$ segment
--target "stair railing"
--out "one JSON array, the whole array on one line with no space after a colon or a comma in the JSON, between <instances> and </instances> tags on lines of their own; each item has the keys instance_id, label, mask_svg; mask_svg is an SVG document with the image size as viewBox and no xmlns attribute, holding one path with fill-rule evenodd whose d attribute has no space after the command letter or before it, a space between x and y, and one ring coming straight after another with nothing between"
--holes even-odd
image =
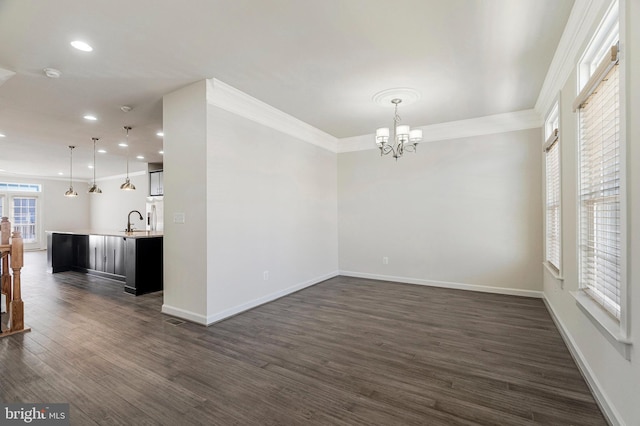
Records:
<instances>
[{"instance_id":1,"label":"stair railing","mask_svg":"<svg viewBox=\"0 0 640 426\"><path fill-rule=\"evenodd\" d=\"M11 224L6 216L1 218L0 225L0 241L1 271L0 290L2 297L6 297L6 304L8 319L6 326L0 325L0 337L5 337L12 334L27 332L31 330L24 325L24 306L21 296L21 270L23 266L23 258L24 248L23 241L20 231L11 232Z\"/></svg>"}]
</instances>

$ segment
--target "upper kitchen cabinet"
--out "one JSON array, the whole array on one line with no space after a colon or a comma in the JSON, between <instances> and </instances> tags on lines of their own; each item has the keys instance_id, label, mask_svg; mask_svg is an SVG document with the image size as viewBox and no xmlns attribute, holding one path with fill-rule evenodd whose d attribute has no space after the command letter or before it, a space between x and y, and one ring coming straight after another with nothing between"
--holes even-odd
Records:
<instances>
[{"instance_id":1,"label":"upper kitchen cabinet","mask_svg":"<svg viewBox=\"0 0 640 426\"><path fill-rule=\"evenodd\" d=\"M150 191L149 196L160 196L164 195L163 190L163 170L157 170L149 172L150 180Z\"/></svg>"}]
</instances>

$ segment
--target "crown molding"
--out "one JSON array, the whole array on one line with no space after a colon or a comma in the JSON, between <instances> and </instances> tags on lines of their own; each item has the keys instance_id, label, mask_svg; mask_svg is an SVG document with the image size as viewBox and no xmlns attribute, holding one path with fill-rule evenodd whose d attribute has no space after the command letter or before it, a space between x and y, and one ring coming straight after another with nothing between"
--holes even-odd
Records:
<instances>
[{"instance_id":1,"label":"crown molding","mask_svg":"<svg viewBox=\"0 0 640 426\"><path fill-rule=\"evenodd\" d=\"M218 80L214 78L206 80L207 87L206 96L208 105L215 106L271 128L333 152L337 152L338 139L302 121Z\"/></svg>"},{"instance_id":2,"label":"crown molding","mask_svg":"<svg viewBox=\"0 0 640 426\"><path fill-rule=\"evenodd\" d=\"M423 130L423 139L421 143L477 136L542 127L543 121L542 116L533 109L525 110L482 117L418 127ZM337 151L340 153L373 149L377 149L375 142L374 134L340 139Z\"/></svg>"},{"instance_id":3,"label":"crown molding","mask_svg":"<svg viewBox=\"0 0 640 426\"><path fill-rule=\"evenodd\" d=\"M561 89L575 67L584 47L591 35L591 28L602 11L604 6L610 4L612 0L575 0L575 2L546 76L534 108L541 116L545 115L551 107Z\"/></svg>"}]
</instances>

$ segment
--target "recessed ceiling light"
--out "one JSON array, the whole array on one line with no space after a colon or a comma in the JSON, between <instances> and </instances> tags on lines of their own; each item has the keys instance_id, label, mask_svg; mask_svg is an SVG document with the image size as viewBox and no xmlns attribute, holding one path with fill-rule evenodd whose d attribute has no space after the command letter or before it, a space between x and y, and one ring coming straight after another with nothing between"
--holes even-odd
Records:
<instances>
[{"instance_id":1,"label":"recessed ceiling light","mask_svg":"<svg viewBox=\"0 0 640 426\"><path fill-rule=\"evenodd\" d=\"M92 115L85 115L83 118L90 121L96 121L97 119L98 118Z\"/></svg>"},{"instance_id":2,"label":"recessed ceiling light","mask_svg":"<svg viewBox=\"0 0 640 426\"><path fill-rule=\"evenodd\" d=\"M157 135L158 136L163 137L164 135L165 134L161 131L160 131L156 133Z\"/></svg>"},{"instance_id":3,"label":"recessed ceiling light","mask_svg":"<svg viewBox=\"0 0 640 426\"><path fill-rule=\"evenodd\" d=\"M94 166L91 164L89 164L88 167L89 169L93 169Z\"/></svg>"},{"instance_id":4,"label":"recessed ceiling light","mask_svg":"<svg viewBox=\"0 0 640 426\"><path fill-rule=\"evenodd\" d=\"M6 138L6 135L1 133L0 132L0 137L4 138L5 136Z\"/></svg>"},{"instance_id":5,"label":"recessed ceiling light","mask_svg":"<svg viewBox=\"0 0 640 426\"><path fill-rule=\"evenodd\" d=\"M107 151L103 149L99 149L97 152L102 154L107 152Z\"/></svg>"},{"instance_id":6,"label":"recessed ceiling light","mask_svg":"<svg viewBox=\"0 0 640 426\"><path fill-rule=\"evenodd\" d=\"M127 147L128 145L126 143L122 142L118 144L118 146L123 147Z\"/></svg>"},{"instance_id":7,"label":"recessed ceiling light","mask_svg":"<svg viewBox=\"0 0 640 426\"><path fill-rule=\"evenodd\" d=\"M159 154L164 154L164 152L165 151L161 150L160 149Z\"/></svg>"},{"instance_id":8,"label":"recessed ceiling light","mask_svg":"<svg viewBox=\"0 0 640 426\"><path fill-rule=\"evenodd\" d=\"M62 175L65 173L61 172L58 172L58 175Z\"/></svg>"},{"instance_id":9,"label":"recessed ceiling light","mask_svg":"<svg viewBox=\"0 0 640 426\"><path fill-rule=\"evenodd\" d=\"M140 155L139 155L135 158L140 159L144 159L144 156Z\"/></svg>"},{"instance_id":10,"label":"recessed ceiling light","mask_svg":"<svg viewBox=\"0 0 640 426\"><path fill-rule=\"evenodd\" d=\"M91 52L93 49L90 45L85 42L77 40L76 41L72 41L70 44L75 48L79 50L87 52Z\"/></svg>"}]
</instances>

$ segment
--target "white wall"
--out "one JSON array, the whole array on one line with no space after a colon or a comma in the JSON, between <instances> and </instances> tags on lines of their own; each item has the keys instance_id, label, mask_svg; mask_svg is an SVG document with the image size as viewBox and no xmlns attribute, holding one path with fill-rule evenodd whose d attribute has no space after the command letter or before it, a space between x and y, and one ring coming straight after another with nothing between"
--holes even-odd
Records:
<instances>
[{"instance_id":1,"label":"white wall","mask_svg":"<svg viewBox=\"0 0 640 426\"><path fill-rule=\"evenodd\" d=\"M89 226L90 194L86 193L88 186L83 183L77 182L74 183L74 189L80 194L76 197L65 197L64 193L68 190L69 186L67 181L63 181L43 179L18 179L19 181L28 183L30 182L43 184L43 190L42 196L43 204L43 208L42 212L43 216L44 230L65 230L77 228L85 228ZM46 248L46 244L41 248Z\"/></svg>"},{"instance_id":2,"label":"white wall","mask_svg":"<svg viewBox=\"0 0 640 426\"><path fill-rule=\"evenodd\" d=\"M39 246L34 248L46 249L46 237L44 232L50 230L65 230L81 228L87 228L89 225L89 194L85 194L88 187L79 182L74 182L74 188L80 196L71 198L63 196L69 186L69 181L60 180L33 178L28 178L9 176L0 176L0 181L6 182L42 184L42 193L38 194L41 211L40 239Z\"/></svg>"},{"instance_id":3,"label":"white wall","mask_svg":"<svg viewBox=\"0 0 640 426\"><path fill-rule=\"evenodd\" d=\"M336 154L251 120L210 105L208 111L207 156L208 268L208 315L211 322L337 274L337 233ZM268 280L264 280L264 271L269 273Z\"/></svg>"},{"instance_id":4,"label":"white wall","mask_svg":"<svg viewBox=\"0 0 640 426\"><path fill-rule=\"evenodd\" d=\"M138 216L132 213L131 218L132 225L137 229L145 229L146 222L146 198L149 193L149 176L145 173L130 174L130 180L136 187L136 191L122 191L119 186L125 181L125 176L121 176L101 179L97 181L98 186L103 192L99 194L85 194L90 201L90 228L94 230L122 231L126 228L128 213L132 210L137 210L141 212L145 221L140 221Z\"/></svg>"},{"instance_id":5,"label":"white wall","mask_svg":"<svg viewBox=\"0 0 640 426\"><path fill-rule=\"evenodd\" d=\"M207 311L207 219L206 212L207 190L207 162L206 81L200 81L169 94L163 98L164 166L164 250L164 302L161 311L199 323L206 323ZM184 223L174 223L173 218L175 213L184 214Z\"/></svg>"},{"instance_id":6,"label":"white wall","mask_svg":"<svg viewBox=\"0 0 640 426\"><path fill-rule=\"evenodd\" d=\"M417 153L408 153L396 161L389 156L381 157L376 149L339 154L338 164L339 222L339 263L341 273L382 279L529 295L538 295L541 288L541 273L540 268L542 247L540 147L541 129L532 129L420 144ZM388 257L388 264L383 264L383 257Z\"/></svg>"},{"instance_id":7,"label":"white wall","mask_svg":"<svg viewBox=\"0 0 640 426\"><path fill-rule=\"evenodd\" d=\"M640 113L640 27L634 19L640 15L640 1L627 0L626 4L627 40L621 49L626 60L627 86L627 115L628 219L629 262L628 275L630 298L627 308L630 312L632 346L629 360L624 359L620 345L612 343L578 307L574 298L570 293L578 290L577 203L577 116L572 111L571 106L576 95L576 69L564 83L561 94L560 128L562 188L562 243L564 283L544 270L544 294L547 302L559 323L582 369L604 410L614 424L638 425L640 417L640 359L638 349L640 342L640 292L637 287L640 277L640 178L640 124L638 120ZM590 31L593 34L606 9L606 3L602 8ZM576 64L579 57L571 58Z\"/></svg>"},{"instance_id":8,"label":"white wall","mask_svg":"<svg viewBox=\"0 0 640 426\"><path fill-rule=\"evenodd\" d=\"M164 144L165 228L164 232L165 286L163 312L201 323L209 324L337 274L337 225L336 154L271 127L267 117L279 116L293 133L308 126L216 80L198 82L164 97ZM242 116L244 108L229 112L218 105L230 105L235 108L248 103L252 109L251 119ZM174 213L185 213L185 224L173 223ZM268 280L264 279L264 271L270 271ZM313 137L324 137L312 132Z\"/></svg>"}]
</instances>

